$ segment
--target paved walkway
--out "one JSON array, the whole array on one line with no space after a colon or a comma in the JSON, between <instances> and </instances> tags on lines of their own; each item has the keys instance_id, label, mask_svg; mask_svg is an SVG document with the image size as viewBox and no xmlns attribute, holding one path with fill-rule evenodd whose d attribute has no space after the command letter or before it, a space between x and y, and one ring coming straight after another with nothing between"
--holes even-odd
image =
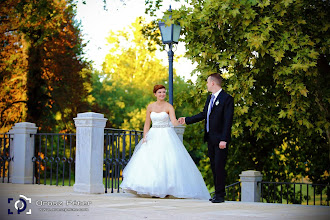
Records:
<instances>
[{"instance_id":1,"label":"paved walkway","mask_svg":"<svg viewBox=\"0 0 330 220\"><path fill-rule=\"evenodd\" d=\"M312 220L329 219L330 215L330 207L318 206L292 205L257 203L229 202L218 204L213 204L208 201L185 199L165 199L143 198L127 193L89 194L85 194L73 192L73 187L34 185L28 185L0 183L0 213L1 219L91 219L95 220L102 219L123 219L127 220L136 219L168 219L172 220L181 219L197 220L202 219L238 219L242 220L263 219L274 219L278 220L295 219L307 219ZM15 208L15 204L21 194L32 199L31 204L27 203L27 208L18 215ZM23 202L17 202L18 209L23 206ZM25 215L31 209L32 215ZM13 198L9 204L7 198ZM8 209L14 214L8 215Z\"/></svg>"}]
</instances>

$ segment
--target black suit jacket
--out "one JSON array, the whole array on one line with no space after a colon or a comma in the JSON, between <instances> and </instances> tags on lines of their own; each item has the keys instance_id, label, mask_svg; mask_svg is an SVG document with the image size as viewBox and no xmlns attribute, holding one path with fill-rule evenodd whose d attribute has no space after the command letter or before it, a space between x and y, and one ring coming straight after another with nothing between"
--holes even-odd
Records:
<instances>
[{"instance_id":1,"label":"black suit jacket","mask_svg":"<svg viewBox=\"0 0 330 220\"><path fill-rule=\"evenodd\" d=\"M219 94L214 102L212 110L209 117L209 133L206 132L206 127L207 113L211 95L209 95L205 104L203 111L196 115L189 117L185 119L186 124L190 124L205 120L204 129L205 127L204 140L205 142L209 142L209 144L218 144L222 141L230 142L231 136L231 130L233 118L234 104L233 97L228 94L222 90Z\"/></svg>"}]
</instances>

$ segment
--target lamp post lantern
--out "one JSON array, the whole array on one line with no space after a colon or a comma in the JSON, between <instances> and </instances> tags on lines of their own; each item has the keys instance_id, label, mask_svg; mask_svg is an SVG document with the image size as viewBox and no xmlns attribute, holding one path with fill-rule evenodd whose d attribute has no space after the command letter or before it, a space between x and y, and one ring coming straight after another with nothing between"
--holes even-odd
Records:
<instances>
[{"instance_id":1,"label":"lamp post lantern","mask_svg":"<svg viewBox=\"0 0 330 220\"><path fill-rule=\"evenodd\" d=\"M169 103L173 105L173 59L174 53L172 49L173 48L173 44L177 44L180 36L181 27L177 24L171 24L170 26L166 26L165 22L163 22L159 21L159 27L161 34L162 38L162 42L169 45L168 55L169 63ZM170 5L168 10L170 13L172 12L171 7ZM173 18L170 14L169 19Z\"/></svg>"}]
</instances>

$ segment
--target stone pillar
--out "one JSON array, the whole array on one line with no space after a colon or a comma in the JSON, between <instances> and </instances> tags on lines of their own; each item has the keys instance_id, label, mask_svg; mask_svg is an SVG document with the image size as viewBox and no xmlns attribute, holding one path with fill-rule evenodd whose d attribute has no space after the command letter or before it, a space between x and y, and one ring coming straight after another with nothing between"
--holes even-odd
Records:
<instances>
[{"instance_id":1,"label":"stone pillar","mask_svg":"<svg viewBox=\"0 0 330 220\"><path fill-rule=\"evenodd\" d=\"M241 193L242 193L241 197L241 201L244 202L260 202L261 190L261 186L257 184L258 181L262 181L262 175L259 171L249 170L248 171L244 171L238 176L240 176L241 186Z\"/></svg>"},{"instance_id":2,"label":"stone pillar","mask_svg":"<svg viewBox=\"0 0 330 220\"><path fill-rule=\"evenodd\" d=\"M34 155L34 136L30 134L36 134L38 129L34 123L26 122L22 122L20 123L16 123L12 129L8 132L14 137L12 146L11 144L10 157L12 158L10 170L11 172L11 183L27 184L31 184L33 179L33 165L32 158Z\"/></svg>"},{"instance_id":3,"label":"stone pillar","mask_svg":"<svg viewBox=\"0 0 330 220\"><path fill-rule=\"evenodd\" d=\"M87 112L85 113L79 113L77 117L78 118L74 118L76 129L76 151L75 174L75 183L73 187L75 192L94 193L104 193L105 189L103 183L103 170L104 148L104 130L107 119L102 114L91 112Z\"/></svg>"},{"instance_id":4,"label":"stone pillar","mask_svg":"<svg viewBox=\"0 0 330 220\"><path fill-rule=\"evenodd\" d=\"M181 141L182 143L183 141L183 135L185 130L185 126L181 125L177 125L179 126L175 126L174 129L178 136Z\"/></svg>"}]
</instances>

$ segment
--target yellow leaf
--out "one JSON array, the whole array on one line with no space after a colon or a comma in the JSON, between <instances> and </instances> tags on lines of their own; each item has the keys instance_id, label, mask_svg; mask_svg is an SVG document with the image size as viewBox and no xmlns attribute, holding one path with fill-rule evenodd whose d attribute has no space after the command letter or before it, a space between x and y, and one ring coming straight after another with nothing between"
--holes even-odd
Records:
<instances>
[{"instance_id":1,"label":"yellow leaf","mask_svg":"<svg viewBox=\"0 0 330 220\"><path fill-rule=\"evenodd\" d=\"M244 26L248 26L251 22L251 20L245 20L242 22Z\"/></svg>"},{"instance_id":2,"label":"yellow leaf","mask_svg":"<svg viewBox=\"0 0 330 220\"><path fill-rule=\"evenodd\" d=\"M62 119L62 116L60 112L57 112L55 116L55 120L59 121L60 120Z\"/></svg>"},{"instance_id":3,"label":"yellow leaf","mask_svg":"<svg viewBox=\"0 0 330 220\"><path fill-rule=\"evenodd\" d=\"M270 6L270 0L265 0L258 3L259 8L260 7L263 8L268 6L269 4Z\"/></svg>"},{"instance_id":4,"label":"yellow leaf","mask_svg":"<svg viewBox=\"0 0 330 220\"><path fill-rule=\"evenodd\" d=\"M118 107L122 109L125 108L125 103L120 101L117 101L116 104Z\"/></svg>"},{"instance_id":5,"label":"yellow leaf","mask_svg":"<svg viewBox=\"0 0 330 220\"><path fill-rule=\"evenodd\" d=\"M282 50L276 50L278 51L273 50L272 49L271 54L274 58L276 62L281 62L282 58L284 57L284 53L286 53Z\"/></svg>"},{"instance_id":6,"label":"yellow leaf","mask_svg":"<svg viewBox=\"0 0 330 220\"><path fill-rule=\"evenodd\" d=\"M279 25L283 25L283 22L280 20L275 20L275 22L274 23Z\"/></svg>"},{"instance_id":7,"label":"yellow leaf","mask_svg":"<svg viewBox=\"0 0 330 220\"><path fill-rule=\"evenodd\" d=\"M303 96L307 97L307 93L310 92L305 88L303 89L301 89L300 92Z\"/></svg>"},{"instance_id":8,"label":"yellow leaf","mask_svg":"<svg viewBox=\"0 0 330 220\"><path fill-rule=\"evenodd\" d=\"M279 113L279 118L284 118L286 116L286 112L283 110L282 109Z\"/></svg>"},{"instance_id":9,"label":"yellow leaf","mask_svg":"<svg viewBox=\"0 0 330 220\"><path fill-rule=\"evenodd\" d=\"M306 21L304 20L299 19L297 22L299 24L306 24Z\"/></svg>"},{"instance_id":10,"label":"yellow leaf","mask_svg":"<svg viewBox=\"0 0 330 220\"><path fill-rule=\"evenodd\" d=\"M290 108L287 112L288 117L289 116L293 116L294 111L291 109Z\"/></svg>"},{"instance_id":11,"label":"yellow leaf","mask_svg":"<svg viewBox=\"0 0 330 220\"><path fill-rule=\"evenodd\" d=\"M236 14L240 14L239 9L235 8L237 9L232 10L231 13L232 14L234 18L238 15Z\"/></svg>"},{"instance_id":12,"label":"yellow leaf","mask_svg":"<svg viewBox=\"0 0 330 220\"><path fill-rule=\"evenodd\" d=\"M249 106L248 108L248 106L244 106L242 109L243 114L244 113L248 113Z\"/></svg>"},{"instance_id":13,"label":"yellow leaf","mask_svg":"<svg viewBox=\"0 0 330 220\"><path fill-rule=\"evenodd\" d=\"M286 7L287 7L294 1L292 0L283 0L283 2L285 6Z\"/></svg>"},{"instance_id":14,"label":"yellow leaf","mask_svg":"<svg viewBox=\"0 0 330 220\"><path fill-rule=\"evenodd\" d=\"M248 119L246 121L246 126L247 126L251 127L253 124L253 122Z\"/></svg>"},{"instance_id":15,"label":"yellow leaf","mask_svg":"<svg viewBox=\"0 0 330 220\"><path fill-rule=\"evenodd\" d=\"M311 58L316 59L317 59L319 55L319 53L313 50L307 55Z\"/></svg>"},{"instance_id":16,"label":"yellow leaf","mask_svg":"<svg viewBox=\"0 0 330 220\"><path fill-rule=\"evenodd\" d=\"M261 19L261 20L263 24L270 23L270 17L265 17Z\"/></svg>"},{"instance_id":17,"label":"yellow leaf","mask_svg":"<svg viewBox=\"0 0 330 220\"><path fill-rule=\"evenodd\" d=\"M299 63L295 63L297 64L292 64L292 68L297 70L301 69L305 71L307 71L309 66L305 64Z\"/></svg>"},{"instance_id":18,"label":"yellow leaf","mask_svg":"<svg viewBox=\"0 0 330 220\"><path fill-rule=\"evenodd\" d=\"M167 27L171 26L172 23L173 25L173 21L169 19L168 18L165 22L165 27Z\"/></svg>"}]
</instances>

